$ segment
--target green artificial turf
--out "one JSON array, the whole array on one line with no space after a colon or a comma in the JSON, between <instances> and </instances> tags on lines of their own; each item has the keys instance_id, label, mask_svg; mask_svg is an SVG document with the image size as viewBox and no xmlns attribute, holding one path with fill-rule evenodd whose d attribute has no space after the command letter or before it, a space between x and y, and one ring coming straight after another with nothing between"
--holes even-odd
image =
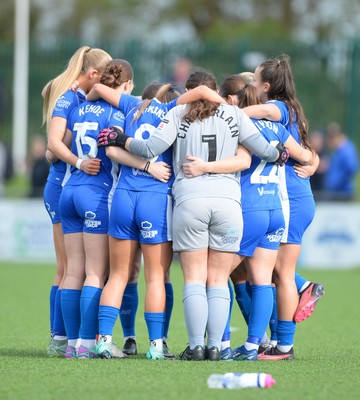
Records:
<instances>
[{"instance_id":1,"label":"green artificial turf","mask_svg":"<svg viewBox=\"0 0 360 400\"><path fill-rule=\"evenodd\" d=\"M298 325L295 343L296 360L276 362L186 362L177 360L161 361L149 361L144 358L148 344L146 327L143 317L144 284L142 274L140 281L140 299L137 317L137 337L139 354L134 358L118 360L69 360L47 357L46 350L49 338L49 311L48 298L55 267L0 263L0 399L26 399L30 400L53 399L130 399L168 400L175 399L198 400L227 399L325 399L360 399L360 348L358 338L360 327L359 296L360 269L350 270L299 270L307 279L324 283L326 292L311 317ZM271 373L277 382L271 389L246 389L230 390L207 389L206 379L212 373L232 372L262 372ZM182 276L180 268L175 262L172 271L175 299L169 337L169 349L177 354L186 347L187 339L181 301L182 291ZM240 346L246 338L246 329L238 305L234 304L232 324L232 347ZM122 345L122 333L118 322L114 335L117 342Z\"/></svg>"}]
</instances>

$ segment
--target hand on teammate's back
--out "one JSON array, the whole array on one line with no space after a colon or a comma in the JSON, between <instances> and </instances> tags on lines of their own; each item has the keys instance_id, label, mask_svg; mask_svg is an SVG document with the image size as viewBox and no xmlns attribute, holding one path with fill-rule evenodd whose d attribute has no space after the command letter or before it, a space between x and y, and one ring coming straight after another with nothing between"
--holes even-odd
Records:
<instances>
[{"instance_id":1,"label":"hand on teammate's back","mask_svg":"<svg viewBox=\"0 0 360 400\"><path fill-rule=\"evenodd\" d=\"M83 160L83 162L81 164L81 170L86 173L90 175L96 175L99 173L101 166L101 160L97 158L93 158L88 160Z\"/></svg>"}]
</instances>

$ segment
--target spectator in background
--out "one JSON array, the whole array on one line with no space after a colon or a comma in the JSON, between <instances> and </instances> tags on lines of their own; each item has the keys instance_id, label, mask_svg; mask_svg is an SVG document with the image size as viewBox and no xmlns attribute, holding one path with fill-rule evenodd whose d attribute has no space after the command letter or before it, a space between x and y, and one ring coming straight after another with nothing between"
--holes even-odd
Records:
<instances>
[{"instance_id":1,"label":"spectator in background","mask_svg":"<svg viewBox=\"0 0 360 400\"><path fill-rule=\"evenodd\" d=\"M38 135L33 138L31 146L30 154L30 158L28 162L29 173L30 179L30 188L29 197L31 198L42 197L44 189L47 179L49 172L49 163L45 156L46 150L46 142L44 136Z\"/></svg>"},{"instance_id":2,"label":"spectator in background","mask_svg":"<svg viewBox=\"0 0 360 400\"><path fill-rule=\"evenodd\" d=\"M325 133L319 129L315 129L310 133L309 138L310 143L315 152L317 153L320 159L320 162L318 167L314 174L310 177L310 181L315 200L324 200L324 191L325 177L326 171L328 167L328 157L326 151L326 140Z\"/></svg>"},{"instance_id":3,"label":"spectator in background","mask_svg":"<svg viewBox=\"0 0 360 400\"><path fill-rule=\"evenodd\" d=\"M171 77L167 80L174 85L174 89L182 95L185 91L185 84L189 76L192 71L192 64L191 60L185 57L181 57L176 59L173 65Z\"/></svg>"},{"instance_id":4,"label":"spectator in background","mask_svg":"<svg viewBox=\"0 0 360 400\"><path fill-rule=\"evenodd\" d=\"M13 174L13 165L11 153L3 141L0 140L0 198L6 197L5 196L5 184L8 180L12 178Z\"/></svg>"},{"instance_id":5,"label":"spectator in background","mask_svg":"<svg viewBox=\"0 0 360 400\"><path fill-rule=\"evenodd\" d=\"M330 122L327 128L327 136L328 146L331 152L329 158L329 162L325 178L325 189L327 193L327 199L334 201L349 201L354 200L356 191L355 179L359 165L357 152L355 146L343 132L341 126L335 122Z\"/></svg>"}]
</instances>

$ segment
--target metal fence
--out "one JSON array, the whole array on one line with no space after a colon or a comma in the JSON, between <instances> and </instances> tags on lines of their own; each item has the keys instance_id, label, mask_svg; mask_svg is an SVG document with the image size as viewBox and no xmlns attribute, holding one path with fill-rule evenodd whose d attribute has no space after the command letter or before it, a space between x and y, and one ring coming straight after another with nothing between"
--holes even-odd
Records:
<instances>
[{"instance_id":1,"label":"metal fence","mask_svg":"<svg viewBox=\"0 0 360 400\"><path fill-rule=\"evenodd\" d=\"M337 121L343 126L347 134L359 145L357 120L360 106L360 41L356 40L345 42L320 43L309 45L292 41L259 41L243 38L237 40L225 40L185 43L178 43L177 46L136 41L98 43L85 43L95 47L100 47L107 51L115 58L123 58L129 60L134 67L136 88L133 94L140 94L142 88L152 80L165 81L170 73L173 60L179 56L185 56L191 59L194 65L208 69L214 73L219 82L227 75L255 68L257 60L277 56L284 53L290 56L297 87L298 97L302 104L312 129L325 127L329 121ZM42 99L40 94L45 83L61 72L76 49L85 44L73 39L50 43L45 47L35 43L30 44L28 136L46 132L42 126ZM11 44L0 44L0 138L10 146L12 139L12 114L18 110L13 110L12 98L13 76L13 48Z\"/></svg>"}]
</instances>

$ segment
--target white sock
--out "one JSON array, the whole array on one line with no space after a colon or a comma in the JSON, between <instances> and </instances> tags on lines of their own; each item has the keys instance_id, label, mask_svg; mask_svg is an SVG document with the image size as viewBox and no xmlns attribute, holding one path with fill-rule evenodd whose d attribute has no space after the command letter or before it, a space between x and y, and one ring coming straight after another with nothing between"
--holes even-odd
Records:
<instances>
[{"instance_id":1,"label":"white sock","mask_svg":"<svg viewBox=\"0 0 360 400\"><path fill-rule=\"evenodd\" d=\"M300 289L299 293L301 294L310 284L311 283L310 281L306 281Z\"/></svg>"},{"instance_id":2,"label":"white sock","mask_svg":"<svg viewBox=\"0 0 360 400\"><path fill-rule=\"evenodd\" d=\"M95 345L95 339L91 339L89 340L85 339L81 339L81 346L86 347L88 349L90 349L94 347Z\"/></svg>"},{"instance_id":3,"label":"white sock","mask_svg":"<svg viewBox=\"0 0 360 400\"><path fill-rule=\"evenodd\" d=\"M294 345L277 345L278 350L279 350L284 353L286 353L290 351L293 346Z\"/></svg>"},{"instance_id":4,"label":"white sock","mask_svg":"<svg viewBox=\"0 0 360 400\"><path fill-rule=\"evenodd\" d=\"M253 344L255 343L245 342L244 346L246 350L254 350L254 349L258 350L259 346L260 345Z\"/></svg>"},{"instance_id":5,"label":"white sock","mask_svg":"<svg viewBox=\"0 0 360 400\"><path fill-rule=\"evenodd\" d=\"M67 340L67 336L64 336L54 335L53 339L58 340Z\"/></svg>"},{"instance_id":6,"label":"white sock","mask_svg":"<svg viewBox=\"0 0 360 400\"><path fill-rule=\"evenodd\" d=\"M76 348L78 340L79 339L69 339L68 342L68 346L70 346Z\"/></svg>"},{"instance_id":7,"label":"white sock","mask_svg":"<svg viewBox=\"0 0 360 400\"><path fill-rule=\"evenodd\" d=\"M221 350L223 350L229 347L230 347L230 340L226 341L221 342Z\"/></svg>"},{"instance_id":8,"label":"white sock","mask_svg":"<svg viewBox=\"0 0 360 400\"><path fill-rule=\"evenodd\" d=\"M266 332L261 340L260 345L265 347L269 345L270 343L269 336L268 338L267 334Z\"/></svg>"}]
</instances>

